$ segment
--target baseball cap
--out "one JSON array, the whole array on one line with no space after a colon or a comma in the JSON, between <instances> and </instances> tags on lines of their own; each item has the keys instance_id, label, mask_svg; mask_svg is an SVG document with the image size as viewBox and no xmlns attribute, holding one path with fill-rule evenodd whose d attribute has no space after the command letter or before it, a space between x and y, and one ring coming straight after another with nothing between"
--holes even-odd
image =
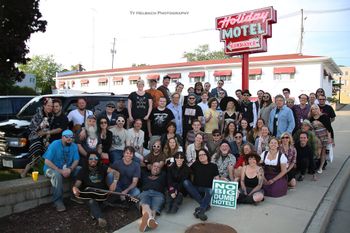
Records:
<instances>
[{"instance_id":1,"label":"baseball cap","mask_svg":"<svg viewBox=\"0 0 350 233\"><path fill-rule=\"evenodd\" d=\"M112 102L110 102L105 106L115 108L115 104Z\"/></svg>"},{"instance_id":2,"label":"baseball cap","mask_svg":"<svg viewBox=\"0 0 350 233\"><path fill-rule=\"evenodd\" d=\"M95 115L91 114L93 115L90 115L86 118L89 119L95 119L96 121L96 119Z\"/></svg>"},{"instance_id":3,"label":"baseball cap","mask_svg":"<svg viewBox=\"0 0 350 233\"><path fill-rule=\"evenodd\" d=\"M65 130L62 132L62 136L69 137L73 137L74 135L72 131L70 130Z\"/></svg>"}]
</instances>

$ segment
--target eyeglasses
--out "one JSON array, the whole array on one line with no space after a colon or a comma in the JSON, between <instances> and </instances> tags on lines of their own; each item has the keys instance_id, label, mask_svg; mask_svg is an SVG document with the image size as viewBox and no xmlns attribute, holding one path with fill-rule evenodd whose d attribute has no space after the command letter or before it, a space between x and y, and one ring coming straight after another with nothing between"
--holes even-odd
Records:
<instances>
[{"instance_id":1,"label":"eyeglasses","mask_svg":"<svg viewBox=\"0 0 350 233\"><path fill-rule=\"evenodd\" d=\"M208 154L204 153L199 153L198 156L204 156L202 155L206 156Z\"/></svg>"},{"instance_id":2,"label":"eyeglasses","mask_svg":"<svg viewBox=\"0 0 350 233\"><path fill-rule=\"evenodd\" d=\"M242 95L248 97L251 95L247 94Z\"/></svg>"},{"instance_id":3,"label":"eyeglasses","mask_svg":"<svg viewBox=\"0 0 350 233\"><path fill-rule=\"evenodd\" d=\"M100 124L107 124L107 121L101 121Z\"/></svg>"},{"instance_id":4,"label":"eyeglasses","mask_svg":"<svg viewBox=\"0 0 350 233\"><path fill-rule=\"evenodd\" d=\"M226 93L224 92L220 92L221 93L218 93L222 95Z\"/></svg>"},{"instance_id":5,"label":"eyeglasses","mask_svg":"<svg viewBox=\"0 0 350 233\"><path fill-rule=\"evenodd\" d=\"M92 161L97 161L100 160L96 157L90 157L89 160Z\"/></svg>"},{"instance_id":6,"label":"eyeglasses","mask_svg":"<svg viewBox=\"0 0 350 233\"><path fill-rule=\"evenodd\" d=\"M160 148L162 146L158 145L154 145L151 147L156 148Z\"/></svg>"},{"instance_id":7,"label":"eyeglasses","mask_svg":"<svg viewBox=\"0 0 350 233\"><path fill-rule=\"evenodd\" d=\"M263 98L269 98L269 96L263 96Z\"/></svg>"},{"instance_id":8,"label":"eyeglasses","mask_svg":"<svg viewBox=\"0 0 350 233\"><path fill-rule=\"evenodd\" d=\"M284 137L281 138L283 139L289 139L289 137L288 136L284 136Z\"/></svg>"},{"instance_id":9,"label":"eyeglasses","mask_svg":"<svg viewBox=\"0 0 350 233\"><path fill-rule=\"evenodd\" d=\"M71 136L65 135L64 137L68 139L73 139L74 137L75 136Z\"/></svg>"},{"instance_id":10,"label":"eyeglasses","mask_svg":"<svg viewBox=\"0 0 350 233\"><path fill-rule=\"evenodd\" d=\"M118 123L125 123L125 120L117 120Z\"/></svg>"}]
</instances>

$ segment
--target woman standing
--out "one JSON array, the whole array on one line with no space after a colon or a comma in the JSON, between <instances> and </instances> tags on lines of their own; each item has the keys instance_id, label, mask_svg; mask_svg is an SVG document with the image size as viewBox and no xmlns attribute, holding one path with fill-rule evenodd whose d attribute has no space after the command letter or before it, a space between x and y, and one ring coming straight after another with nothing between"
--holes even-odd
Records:
<instances>
[{"instance_id":1,"label":"woman standing","mask_svg":"<svg viewBox=\"0 0 350 233\"><path fill-rule=\"evenodd\" d=\"M218 152L213 155L211 161L213 163L217 165L219 172L219 178L225 180L229 180L234 181L234 167L236 163L236 159L235 156L230 153L230 148L229 143L225 140L221 142Z\"/></svg>"},{"instance_id":2,"label":"woman standing","mask_svg":"<svg viewBox=\"0 0 350 233\"><path fill-rule=\"evenodd\" d=\"M262 153L260 157L262 158L261 162L264 169L265 178L263 188L266 196L275 197L280 197L286 195L288 187L286 175L287 171L287 164L288 160L286 156L278 151L278 144L279 144L277 139L273 137L269 142L269 150Z\"/></svg>"},{"instance_id":3,"label":"woman standing","mask_svg":"<svg viewBox=\"0 0 350 233\"><path fill-rule=\"evenodd\" d=\"M175 93L178 93L180 97L179 103L182 107L184 104L184 95L182 95L182 93L184 86L181 82L177 82L175 89Z\"/></svg>"},{"instance_id":4,"label":"woman standing","mask_svg":"<svg viewBox=\"0 0 350 233\"><path fill-rule=\"evenodd\" d=\"M262 99L260 112L258 117L264 119L265 123L265 125L269 125L269 119L270 113L275 106L276 105L272 102L272 98L271 95L267 92L265 92Z\"/></svg>"},{"instance_id":5,"label":"woman standing","mask_svg":"<svg viewBox=\"0 0 350 233\"><path fill-rule=\"evenodd\" d=\"M288 161L287 164L287 169L288 185L293 188L296 186L296 178L295 180L296 172L296 166L297 152L295 146L294 148L294 144L292 136L287 132L286 132L281 135L281 143L279 151L281 153L286 155Z\"/></svg>"},{"instance_id":6,"label":"woman standing","mask_svg":"<svg viewBox=\"0 0 350 233\"><path fill-rule=\"evenodd\" d=\"M187 146L186 153L187 165L190 167L197 159L198 161L198 154L201 149L206 149L207 151L207 147L205 146L203 137L204 137L202 133L197 133L195 136L195 142Z\"/></svg>"},{"instance_id":7,"label":"woman standing","mask_svg":"<svg viewBox=\"0 0 350 233\"><path fill-rule=\"evenodd\" d=\"M258 154L261 154L263 151L268 150L268 146L270 138L269 131L269 130L267 126L263 126L261 132L261 136L256 139L255 143L255 147Z\"/></svg>"},{"instance_id":8,"label":"woman standing","mask_svg":"<svg viewBox=\"0 0 350 233\"><path fill-rule=\"evenodd\" d=\"M258 165L260 160L261 159L259 155L253 152L246 155L245 163L247 164L242 168L241 179L240 183L241 187L239 191L239 195L237 201L238 203L253 204L263 201L264 197L264 191L262 187L264 179L264 172L262 168Z\"/></svg>"},{"instance_id":9,"label":"woman standing","mask_svg":"<svg viewBox=\"0 0 350 233\"><path fill-rule=\"evenodd\" d=\"M216 98L210 98L208 102L209 109L205 111L205 133L210 134L211 134L214 129L218 129L219 127L219 120L220 115L218 111L217 112L218 102Z\"/></svg>"},{"instance_id":10,"label":"woman standing","mask_svg":"<svg viewBox=\"0 0 350 233\"><path fill-rule=\"evenodd\" d=\"M102 163L107 164L109 164L110 163L109 158L109 153L112 143L113 136L112 132L108 130L109 124L108 118L103 116L98 119L98 128L99 136L101 139L102 148L101 159Z\"/></svg>"},{"instance_id":11,"label":"woman standing","mask_svg":"<svg viewBox=\"0 0 350 233\"><path fill-rule=\"evenodd\" d=\"M321 142L320 155L320 165L318 171L317 169L317 173L321 174L326 158L326 148L328 144L332 144L333 142L331 135L332 135L333 130L329 117L321 112L319 106L315 104L311 106L310 115L310 121L315 131L316 136L318 137Z\"/></svg>"}]
</instances>

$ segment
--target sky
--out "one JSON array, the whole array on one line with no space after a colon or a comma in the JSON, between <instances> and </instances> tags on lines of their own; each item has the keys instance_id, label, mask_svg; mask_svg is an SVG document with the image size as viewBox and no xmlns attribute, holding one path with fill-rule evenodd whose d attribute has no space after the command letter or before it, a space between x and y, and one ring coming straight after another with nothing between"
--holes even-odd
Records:
<instances>
[{"instance_id":1,"label":"sky","mask_svg":"<svg viewBox=\"0 0 350 233\"><path fill-rule=\"evenodd\" d=\"M215 18L226 15L271 6L277 11L277 23L273 25L272 38L268 39L268 51L264 53L258 53L251 56L298 53L300 47L301 9L304 10L304 37L302 49L302 54L332 57L338 65L350 66L350 47L348 42L350 37L350 0L295 0L291 1L281 0L247 0L243 1L231 0L200 1L180 0L130 0L126 1L110 0L40 0L40 10L44 18L48 22L46 32L33 34L27 44L30 50L29 57L36 55L53 55L56 61L66 68L79 63L87 70L112 69L112 49L114 37L116 38L115 49L114 68L123 67L129 67L133 64L160 64L182 62L186 61L183 57L184 52L191 52L200 45L209 44L210 50L222 50L225 44L219 40L219 31L215 29ZM163 12L183 12L178 15L161 13ZM138 14L138 12L152 12L153 14Z\"/></svg>"}]
</instances>

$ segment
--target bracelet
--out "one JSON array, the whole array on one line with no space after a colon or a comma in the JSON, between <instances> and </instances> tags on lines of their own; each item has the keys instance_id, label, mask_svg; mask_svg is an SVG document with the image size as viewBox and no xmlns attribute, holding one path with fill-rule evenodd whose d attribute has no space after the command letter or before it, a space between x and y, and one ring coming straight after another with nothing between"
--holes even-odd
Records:
<instances>
[{"instance_id":1,"label":"bracelet","mask_svg":"<svg viewBox=\"0 0 350 233\"><path fill-rule=\"evenodd\" d=\"M118 179L114 179L113 183L114 182L118 182Z\"/></svg>"}]
</instances>

